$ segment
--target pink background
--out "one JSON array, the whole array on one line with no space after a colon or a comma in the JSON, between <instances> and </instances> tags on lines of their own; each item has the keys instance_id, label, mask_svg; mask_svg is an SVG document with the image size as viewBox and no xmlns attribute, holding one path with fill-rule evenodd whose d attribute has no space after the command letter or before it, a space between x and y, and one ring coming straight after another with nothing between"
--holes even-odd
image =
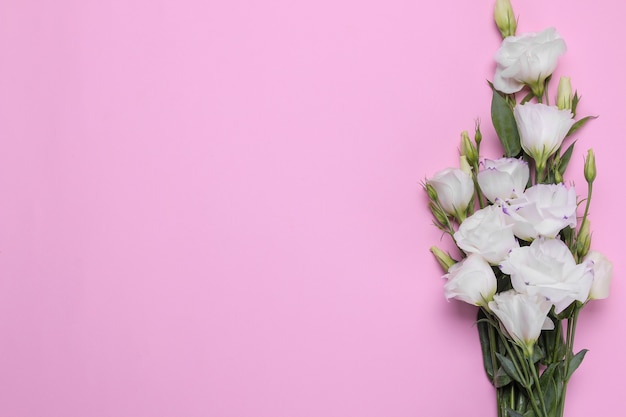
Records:
<instances>
[{"instance_id":1,"label":"pink background","mask_svg":"<svg viewBox=\"0 0 626 417\"><path fill-rule=\"evenodd\" d=\"M485 80L493 77L492 57L500 42L492 21L492 1L452 2L324 0L315 1L87 0L2 0L0 10L0 417L322 417L495 416L493 392L482 372L472 307L443 300L441 272L427 250L441 236L431 224L419 182L438 170L455 164L459 133L481 118L486 142L495 140L489 117L490 93ZM626 8L622 1L518 0L515 5L522 33L555 25L570 47L559 68L583 95L579 113L602 115L581 132L571 171L582 195L582 153L593 145L600 168L592 212L595 246L616 262L612 299L592 304L582 315L576 347L591 349L569 387L568 417L614 415L622 409L626 346L623 237L623 189L626 50L622 30ZM494 145L485 154L498 156Z\"/></svg>"}]
</instances>

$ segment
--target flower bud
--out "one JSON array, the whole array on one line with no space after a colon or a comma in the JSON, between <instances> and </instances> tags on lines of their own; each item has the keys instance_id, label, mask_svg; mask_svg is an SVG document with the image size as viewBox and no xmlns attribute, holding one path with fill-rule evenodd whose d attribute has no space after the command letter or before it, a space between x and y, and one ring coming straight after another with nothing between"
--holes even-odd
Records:
<instances>
[{"instance_id":1,"label":"flower bud","mask_svg":"<svg viewBox=\"0 0 626 417\"><path fill-rule=\"evenodd\" d=\"M595 180L596 176L596 169L595 156L593 150L589 148L587 156L585 160L584 171L584 175L586 180L590 185Z\"/></svg>"},{"instance_id":2,"label":"flower bud","mask_svg":"<svg viewBox=\"0 0 626 417\"><path fill-rule=\"evenodd\" d=\"M460 155L460 169L465 173L470 176L472 176L472 168L466 156L462 155L461 157Z\"/></svg>"},{"instance_id":3,"label":"flower bud","mask_svg":"<svg viewBox=\"0 0 626 417\"><path fill-rule=\"evenodd\" d=\"M557 107L562 110L565 109L572 110L572 88L571 84L570 77L566 77L562 76L559 81L557 93Z\"/></svg>"},{"instance_id":4,"label":"flower bud","mask_svg":"<svg viewBox=\"0 0 626 417\"><path fill-rule=\"evenodd\" d=\"M436 202L438 198L437 193L435 189L431 184L427 183L425 185L425 189L431 201Z\"/></svg>"},{"instance_id":5,"label":"flower bud","mask_svg":"<svg viewBox=\"0 0 626 417\"><path fill-rule=\"evenodd\" d=\"M555 169L554 172L555 183L560 184L558 183L563 183L563 177L559 170L560 169Z\"/></svg>"},{"instance_id":6,"label":"flower bud","mask_svg":"<svg viewBox=\"0 0 626 417\"><path fill-rule=\"evenodd\" d=\"M475 134L474 139L477 146L480 146L480 144L482 140L482 134L480 130L480 123L478 120L476 123Z\"/></svg>"},{"instance_id":7,"label":"flower bud","mask_svg":"<svg viewBox=\"0 0 626 417\"><path fill-rule=\"evenodd\" d=\"M477 165L478 161L478 152L475 146L471 142L469 135L467 131L463 131L461 134L461 155L466 157L469 165L473 166Z\"/></svg>"},{"instance_id":8,"label":"flower bud","mask_svg":"<svg viewBox=\"0 0 626 417\"><path fill-rule=\"evenodd\" d=\"M517 24L510 1L511 0L496 0L494 12L494 19L497 26L503 38L510 36L514 36L516 32Z\"/></svg>"},{"instance_id":9,"label":"flower bud","mask_svg":"<svg viewBox=\"0 0 626 417\"><path fill-rule=\"evenodd\" d=\"M436 246L432 246L430 249L431 252L435 257L438 262L446 273L448 272L449 268L458 262L452 258L449 254L444 252Z\"/></svg>"},{"instance_id":10,"label":"flower bud","mask_svg":"<svg viewBox=\"0 0 626 417\"><path fill-rule=\"evenodd\" d=\"M576 249L579 259L585 257L589 251L591 242L590 223L588 219L585 219L581 226L579 231L576 242Z\"/></svg>"},{"instance_id":11,"label":"flower bud","mask_svg":"<svg viewBox=\"0 0 626 417\"><path fill-rule=\"evenodd\" d=\"M437 221L440 225L446 227L444 226L448 223L448 219L447 216L438 205L432 202L428 205L433 215Z\"/></svg>"}]
</instances>

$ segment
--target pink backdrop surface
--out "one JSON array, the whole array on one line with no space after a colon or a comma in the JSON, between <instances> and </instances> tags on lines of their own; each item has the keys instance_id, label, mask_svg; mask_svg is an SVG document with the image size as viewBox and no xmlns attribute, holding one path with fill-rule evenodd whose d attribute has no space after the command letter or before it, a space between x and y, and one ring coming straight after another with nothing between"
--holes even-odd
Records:
<instances>
[{"instance_id":1,"label":"pink backdrop surface","mask_svg":"<svg viewBox=\"0 0 626 417\"><path fill-rule=\"evenodd\" d=\"M443 300L441 272L427 250L441 238L431 222L419 181L455 163L459 134L481 119L486 142L496 140L489 119L490 93L485 80L492 78L499 37L492 23L492 1L421 2L416 0L224 1L178 0L2 0L0 12L0 417L334 417L495 416L494 396L482 369L472 307ZM583 97L578 113L601 116L580 132L569 178L581 185L584 150L595 148L599 170L591 216L595 247L616 263L611 299L591 304L582 314L576 347L591 350L569 386L568 417L617 416L623 408L626 340L623 235L624 106L626 55L622 30L626 7L622 1L519 0L514 4L522 33L555 25L569 46L557 73L569 75ZM498 156L496 145L486 155Z\"/></svg>"}]
</instances>

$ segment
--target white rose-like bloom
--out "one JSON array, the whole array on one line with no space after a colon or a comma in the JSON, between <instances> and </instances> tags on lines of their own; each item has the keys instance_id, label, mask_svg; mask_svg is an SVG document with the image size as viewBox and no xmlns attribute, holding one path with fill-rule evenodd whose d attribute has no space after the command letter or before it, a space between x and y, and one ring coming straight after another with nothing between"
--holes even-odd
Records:
<instances>
[{"instance_id":1,"label":"white rose-like bloom","mask_svg":"<svg viewBox=\"0 0 626 417\"><path fill-rule=\"evenodd\" d=\"M457 299L476 306L486 306L488 302L492 300L497 288L497 281L494 273L491 267L483 258L478 255L470 255L460 262L453 265L444 277L448 280L444 286L444 292L446 299Z\"/></svg>"},{"instance_id":2,"label":"white rose-like bloom","mask_svg":"<svg viewBox=\"0 0 626 417\"><path fill-rule=\"evenodd\" d=\"M583 260L583 263L589 263L594 273L593 281L589 295L589 299L593 300L604 299L609 296L609 291L613 273L613 265L603 254L591 250Z\"/></svg>"},{"instance_id":3,"label":"white rose-like bloom","mask_svg":"<svg viewBox=\"0 0 626 417\"><path fill-rule=\"evenodd\" d=\"M529 170L527 162L520 159L510 158L502 158L495 160L486 159L483 164L484 168L477 176L478 183L482 192L490 202L496 203L496 200L506 200L512 198L521 196L525 189L529 178Z\"/></svg>"},{"instance_id":4,"label":"white rose-like bloom","mask_svg":"<svg viewBox=\"0 0 626 417\"><path fill-rule=\"evenodd\" d=\"M552 74L556 68L558 59L566 50L566 44L554 28L548 28L541 32L524 34L517 36L510 36L504 39L494 58L497 64L493 84L497 90L508 94L515 93L521 90L525 84L530 86L536 94L542 92L545 79Z\"/></svg>"},{"instance_id":5,"label":"white rose-like bloom","mask_svg":"<svg viewBox=\"0 0 626 417\"><path fill-rule=\"evenodd\" d=\"M449 168L440 171L427 181L436 191L440 203L442 207L448 214L459 217L464 217L457 214L464 213L467 208L474 195L474 186L472 177L460 169L456 168Z\"/></svg>"},{"instance_id":6,"label":"white rose-like bloom","mask_svg":"<svg viewBox=\"0 0 626 417\"><path fill-rule=\"evenodd\" d=\"M458 246L465 252L469 254L473 253L481 255L486 261L493 265L499 264L508 254L511 249L519 245L513 233L512 224L507 224L506 216L499 206L491 205L477 211L461 223L458 229L454 234L454 238Z\"/></svg>"},{"instance_id":7,"label":"white rose-like bloom","mask_svg":"<svg viewBox=\"0 0 626 417\"><path fill-rule=\"evenodd\" d=\"M501 263L500 268L503 272L510 275L513 288L520 293L543 296L554 305L557 314L561 312L576 300L582 302L587 300L593 279L593 270L589 263L576 264L573 256L566 244L558 239L545 239L541 238L532 242L530 246L514 248L506 259Z\"/></svg>"},{"instance_id":8,"label":"white rose-like bloom","mask_svg":"<svg viewBox=\"0 0 626 417\"><path fill-rule=\"evenodd\" d=\"M529 241L539 237L545 237L554 238L565 226L576 227L577 222L576 215L576 195L574 187L567 188L564 184L538 184L528 188L520 198L509 200L507 204L503 205L503 212L510 217L508 221L512 223L515 236L523 240Z\"/></svg>"},{"instance_id":9,"label":"white rose-like bloom","mask_svg":"<svg viewBox=\"0 0 626 417\"><path fill-rule=\"evenodd\" d=\"M514 290L510 290L495 295L493 299L488 305L491 310L497 316L510 338L519 345L526 348L528 353L532 353L532 348L540 336L542 330L552 330L555 324L547 317L552 305L545 298L538 295L532 295L519 293Z\"/></svg>"},{"instance_id":10,"label":"white rose-like bloom","mask_svg":"<svg viewBox=\"0 0 626 417\"><path fill-rule=\"evenodd\" d=\"M571 127L575 122L572 114L569 109L560 110L555 106L550 106L540 103L529 103L515 106L514 111L514 117L516 121L522 147L524 151L534 159L540 170L545 167L547 159L558 150Z\"/></svg>"}]
</instances>

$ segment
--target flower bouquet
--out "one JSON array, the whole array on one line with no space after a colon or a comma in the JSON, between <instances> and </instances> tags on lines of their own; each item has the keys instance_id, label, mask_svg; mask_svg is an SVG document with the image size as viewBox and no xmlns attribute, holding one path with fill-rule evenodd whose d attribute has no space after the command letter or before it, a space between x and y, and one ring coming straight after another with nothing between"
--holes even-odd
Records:
<instances>
[{"instance_id":1,"label":"flower bouquet","mask_svg":"<svg viewBox=\"0 0 626 417\"><path fill-rule=\"evenodd\" d=\"M435 246L430 249L445 271L445 298L460 300L478 307L477 325L485 371L496 392L498 417L550 417L563 416L568 381L584 359L587 350L574 351L574 342L579 314L589 301L608 297L613 265L600 253L590 250L591 235L588 215L596 172L595 156L590 148L584 161L584 175L587 185L587 198L579 200L573 185L564 185L563 178L574 149L574 142L567 144L568 139L594 117L575 118L579 95L573 94L569 78L563 77L559 81L555 105L550 105L548 86L559 57L566 51L565 43L554 28L516 36L517 22L509 0L496 0L495 22L504 40L495 55L496 67L493 83L489 83L492 90L491 117L505 156L497 160L482 159L480 155L482 136L478 122L472 140L467 132L462 132L460 167L441 170L424 183L436 227L452 238L462 258L458 260Z\"/></svg>"}]
</instances>

